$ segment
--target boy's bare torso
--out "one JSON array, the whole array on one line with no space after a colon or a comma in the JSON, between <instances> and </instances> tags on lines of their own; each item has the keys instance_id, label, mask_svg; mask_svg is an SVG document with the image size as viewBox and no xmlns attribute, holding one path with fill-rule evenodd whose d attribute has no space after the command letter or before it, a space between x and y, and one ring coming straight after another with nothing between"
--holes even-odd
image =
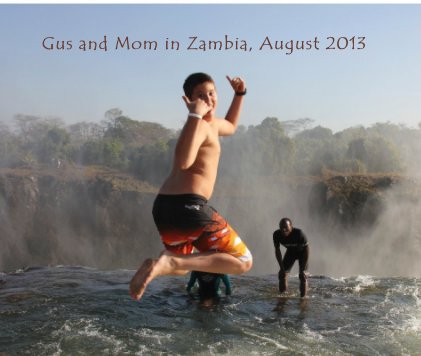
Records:
<instances>
[{"instance_id":1,"label":"boy's bare torso","mask_svg":"<svg viewBox=\"0 0 421 356\"><path fill-rule=\"evenodd\" d=\"M212 194L216 179L219 160L221 148L219 140L218 123L218 119L214 118L210 121L205 121L201 122L206 131L206 137L204 141L201 145L198 151L197 156L192 166L185 170L178 168L174 165L170 174L160 189L160 194L197 194L202 196L209 200Z\"/></svg>"}]
</instances>

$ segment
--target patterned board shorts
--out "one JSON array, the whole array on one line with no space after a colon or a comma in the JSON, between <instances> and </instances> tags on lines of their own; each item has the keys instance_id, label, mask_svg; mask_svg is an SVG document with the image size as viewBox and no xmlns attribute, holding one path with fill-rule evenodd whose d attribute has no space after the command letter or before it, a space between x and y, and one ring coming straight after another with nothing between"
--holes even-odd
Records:
<instances>
[{"instance_id":1,"label":"patterned board shorts","mask_svg":"<svg viewBox=\"0 0 421 356\"><path fill-rule=\"evenodd\" d=\"M235 231L215 209L207 204L207 200L201 196L193 194L171 195L167 195L159 194L154 202L153 211L153 216L154 220L166 249L177 254L191 254L195 247L199 252L210 251L217 251L227 253L245 262L252 259L251 254L247 247Z\"/></svg>"}]
</instances>

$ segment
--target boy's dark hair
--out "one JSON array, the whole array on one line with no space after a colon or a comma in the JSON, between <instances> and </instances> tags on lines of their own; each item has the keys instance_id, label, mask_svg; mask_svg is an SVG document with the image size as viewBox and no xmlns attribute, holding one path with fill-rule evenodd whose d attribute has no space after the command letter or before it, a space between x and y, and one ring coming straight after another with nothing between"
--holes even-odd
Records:
<instances>
[{"instance_id":1,"label":"boy's dark hair","mask_svg":"<svg viewBox=\"0 0 421 356\"><path fill-rule=\"evenodd\" d=\"M184 83L183 88L185 94L190 100L193 93L193 91L196 86L206 82L210 82L214 83L212 77L205 73L193 73L187 77Z\"/></svg>"}]
</instances>

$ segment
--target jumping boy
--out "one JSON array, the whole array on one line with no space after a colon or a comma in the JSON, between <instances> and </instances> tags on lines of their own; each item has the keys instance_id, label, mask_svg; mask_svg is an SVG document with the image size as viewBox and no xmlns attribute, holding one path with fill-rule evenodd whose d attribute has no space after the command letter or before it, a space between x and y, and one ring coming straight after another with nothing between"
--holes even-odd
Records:
<instances>
[{"instance_id":1,"label":"jumping boy","mask_svg":"<svg viewBox=\"0 0 421 356\"><path fill-rule=\"evenodd\" d=\"M153 207L153 217L165 248L158 259L146 259L133 277L130 283L130 296L139 301L147 286L154 278L164 275L183 275L192 270L225 274L240 274L249 271L253 265L251 253L235 231L217 211L206 203L212 195L216 179L220 153L219 136L230 136L236 131L246 90L245 83L241 78L227 78L234 91L234 97L224 120L214 117L218 101L214 81L209 75L202 73L194 73L187 78L183 86L184 94L183 98L189 113L176 146L172 170L160 190ZM192 253L195 247L200 253Z\"/></svg>"}]
</instances>

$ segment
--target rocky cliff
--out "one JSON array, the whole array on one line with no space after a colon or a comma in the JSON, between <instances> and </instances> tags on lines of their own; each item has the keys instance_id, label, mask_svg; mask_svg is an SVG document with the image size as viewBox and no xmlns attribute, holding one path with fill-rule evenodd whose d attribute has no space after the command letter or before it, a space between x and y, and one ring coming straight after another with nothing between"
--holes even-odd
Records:
<instances>
[{"instance_id":1,"label":"rocky cliff","mask_svg":"<svg viewBox=\"0 0 421 356\"><path fill-rule=\"evenodd\" d=\"M161 244L152 219L151 210L157 189L130 176L121 173L90 168L66 168L66 170L40 169L0 170L0 272L32 265L81 265L104 268L136 268L144 257L159 253ZM271 246L271 235L281 216L299 217L299 222L312 229L311 234L320 233L327 224L330 232L334 226L336 239L339 231L345 231L359 226L368 229L373 226L387 207L391 191L402 200L414 207L420 207L420 181L400 176L349 176L329 174L323 177L268 177L240 182L227 178L221 179L218 183L211 203L247 238L249 246L255 250L254 257L265 259Z\"/></svg>"},{"instance_id":2,"label":"rocky cliff","mask_svg":"<svg viewBox=\"0 0 421 356\"><path fill-rule=\"evenodd\" d=\"M7 270L29 265L50 265L64 264L106 267L132 265L136 266L140 259L139 255L150 254L160 247L156 232L153 227L150 207L155 195L154 189L135 180L131 177L120 174L101 171L89 172L85 170L59 171L10 170L0 172L0 270Z\"/></svg>"}]
</instances>

